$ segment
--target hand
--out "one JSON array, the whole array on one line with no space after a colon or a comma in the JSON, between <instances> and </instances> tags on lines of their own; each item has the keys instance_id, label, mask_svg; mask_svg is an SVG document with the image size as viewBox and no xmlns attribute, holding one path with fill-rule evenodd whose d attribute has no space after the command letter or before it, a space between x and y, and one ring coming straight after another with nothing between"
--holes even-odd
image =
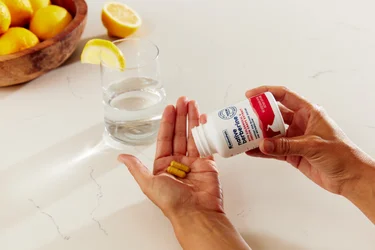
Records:
<instances>
[{"instance_id":1,"label":"hand","mask_svg":"<svg viewBox=\"0 0 375 250\"><path fill-rule=\"evenodd\" d=\"M178 101L176 107L172 106L166 106L162 119L157 141L156 157L154 163L153 175L136 157L125 155L120 155L119 160L125 164L145 194L151 200L162 210L167 217L186 216L190 213L201 212L214 212L223 213L223 205L222 194L215 162L212 157L202 159L200 157L191 134L191 129L199 124L200 115L195 101L188 102L185 97L181 97ZM183 163L191 168L191 172L187 174L186 179L180 179L166 173L166 169L173 160Z\"/></svg>"},{"instance_id":2,"label":"hand","mask_svg":"<svg viewBox=\"0 0 375 250\"><path fill-rule=\"evenodd\" d=\"M260 145L259 149L247 152L248 155L260 157L273 158L286 161L298 169L309 178L317 184L330 192L343 195L346 191L351 190L357 185L358 181L363 179L364 173L369 170L373 171L374 161L351 142L343 132L326 113L321 107L314 105L295 93L283 87L278 87L264 86L248 91L246 94L247 98L264 92L270 91L279 102L279 106L285 121L289 126L287 130L286 137L273 138L263 140Z\"/></svg>"},{"instance_id":3,"label":"hand","mask_svg":"<svg viewBox=\"0 0 375 250\"><path fill-rule=\"evenodd\" d=\"M191 133L191 129L199 124L199 120L205 122L204 117L200 117L196 102L192 101L188 102L184 96L177 101L176 109L173 105L166 107L162 119L158 139L153 174L135 157L127 155L120 155L119 160L125 164L143 191L164 213L170 219L177 237L183 249L188 250L223 250L228 249L251 250L244 240L225 215L223 208L223 198L215 162L212 157L200 158ZM177 178L166 173L166 169L173 160L189 166L191 170L184 179Z\"/></svg>"}]
</instances>

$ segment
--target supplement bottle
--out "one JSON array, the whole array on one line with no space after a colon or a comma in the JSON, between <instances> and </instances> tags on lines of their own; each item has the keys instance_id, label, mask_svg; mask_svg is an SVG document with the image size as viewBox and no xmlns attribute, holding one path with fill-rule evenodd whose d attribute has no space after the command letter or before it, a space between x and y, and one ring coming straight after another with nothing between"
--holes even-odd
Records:
<instances>
[{"instance_id":1,"label":"supplement bottle","mask_svg":"<svg viewBox=\"0 0 375 250\"><path fill-rule=\"evenodd\" d=\"M206 157L217 153L223 157L227 158L253 149L259 147L260 141L264 138L268 138L280 135L284 136L286 131L284 122L276 100L270 92L267 92L250 98L249 99L209 114L207 118L207 123L199 126L192 129L192 134L196 145L201 157Z\"/></svg>"}]
</instances>

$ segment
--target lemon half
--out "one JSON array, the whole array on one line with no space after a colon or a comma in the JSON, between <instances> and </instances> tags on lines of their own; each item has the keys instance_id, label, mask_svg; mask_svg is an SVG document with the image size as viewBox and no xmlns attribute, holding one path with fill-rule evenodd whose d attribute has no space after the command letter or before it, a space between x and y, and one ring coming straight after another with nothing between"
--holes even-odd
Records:
<instances>
[{"instance_id":1,"label":"lemon half","mask_svg":"<svg viewBox=\"0 0 375 250\"><path fill-rule=\"evenodd\" d=\"M104 5L102 12L102 19L103 25L107 28L109 36L114 36L124 38L134 33L142 25L142 21L139 15L132 9L128 6L122 3L114 2L109 2Z\"/></svg>"},{"instance_id":2,"label":"lemon half","mask_svg":"<svg viewBox=\"0 0 375 250\"><path fill-rule=\"evenodd\" d=\"M107 40L99 39L93 39L88 41L85 46L81 55L81 63L98 64L104 63L108 67L121 70L125 70L126 62L124 57L120 49L116 45L111 42Z\"/></svg>"}]
</instances>

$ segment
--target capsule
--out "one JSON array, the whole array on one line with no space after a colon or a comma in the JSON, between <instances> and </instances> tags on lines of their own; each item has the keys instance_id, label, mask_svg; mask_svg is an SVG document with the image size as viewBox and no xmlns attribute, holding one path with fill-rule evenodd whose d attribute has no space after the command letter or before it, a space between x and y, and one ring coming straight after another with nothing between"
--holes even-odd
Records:
<instances>
[{"instance_id":1,"label":"capsule","mask_svg":"<svg viewBox=\"0 0 375 250\"><path fill-rule=\"evenodd\" d=\"M190 171L190 168L187 166L181 163L174 161L172 161L170 165L171 166L178 169L183 171L187 173L191 172Z\"/></svg>"},{"instance_id":2,"label":"capsule","mask_svg":"<svg viewBox=\"0 0 375 250\"><path fill-rule=\"evenodd\" d=\"M167 171L168 173L181 178L185 178L186 177L186 173L183 171L173 167L169 166L167 169Z\"/></svg>"}]
</instances>

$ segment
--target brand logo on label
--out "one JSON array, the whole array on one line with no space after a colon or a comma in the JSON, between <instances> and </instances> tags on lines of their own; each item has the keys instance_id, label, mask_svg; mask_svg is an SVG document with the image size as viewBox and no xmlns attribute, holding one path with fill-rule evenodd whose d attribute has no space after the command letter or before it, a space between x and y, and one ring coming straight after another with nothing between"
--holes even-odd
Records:
<instances>
[{"instance_id":1,"label":"brand logo on label","mask_svg":"<svg viewBox=\"0 0 375 250\"><path fill-rule=\"evenodd\" d=\"M233 145L230 139L230 138L229 134L227 130L223 130L223 133L224 137L229 149L232 149L233 147Z\"/></svg>"},{"instance_id":2,"label":"brand logo on label","mask_svg":"<svg viewBox=\"0 0 375 250\"><path fill-rule=\"evenodd\" d=\"M218 115L221 119L228 120L234 117L237 113L237 108L235 107L229 107L224 109L220 111L219 111Z\"/></svg>"}]
</instances>

